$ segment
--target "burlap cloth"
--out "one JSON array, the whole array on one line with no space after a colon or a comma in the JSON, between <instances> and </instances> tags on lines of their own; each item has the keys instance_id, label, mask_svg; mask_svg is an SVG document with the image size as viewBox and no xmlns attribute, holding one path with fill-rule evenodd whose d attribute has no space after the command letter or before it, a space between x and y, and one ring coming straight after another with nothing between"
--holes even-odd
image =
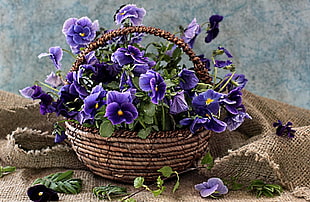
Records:
<instances>
[{"instance_id":1,"label":"burlap cloth","mask_svg":"<svg viewBox=\"0 0 310 202\"><path fill-rule=\"evenodd\" d=\"M205 181L210 177L218 177L225 179L237 176L238 181L246 185L253 179L261 179L269 183L280 183L286 190L280 197L270 198L263 197L258 199L252 194L246 191L231 191L218 201L303 201L310 200L310 111L270 99L261 97L244 90L244 101L252 120L247 120L237 131L215 134L210 141L210 153L216 158L214 168L210 171L202 169L181 175L181 184L176 193L172 194L171 190L174 184L174 180L166 182L167 190L158 197L154 197L148 192L141 192L134 196L138 201L154 202L159 201L207 201L212 199L201 198L194 188L195 184ZM51 134L53 121L58 118L39 115L38 103L7 92L0 91L0 165L4 166L11 165L17 167L17 171L0 179L0 201L29 201L25 191L36 178L45 176L51 173L73 169L75 173L74 177L83 179L83 187L82 192L76 195L60 194L61 201L98 201L91 193L92 187L109 184L113 184L127 187L129 192L135 191L132 185L113 182L94 175L81 164L69 146L65 144L54 144ZM296 138L290 139L275 135L275 130L271 125L279 119L284 123L288 121L293 122L296 131Z\"/></svg>"}]
</instances>

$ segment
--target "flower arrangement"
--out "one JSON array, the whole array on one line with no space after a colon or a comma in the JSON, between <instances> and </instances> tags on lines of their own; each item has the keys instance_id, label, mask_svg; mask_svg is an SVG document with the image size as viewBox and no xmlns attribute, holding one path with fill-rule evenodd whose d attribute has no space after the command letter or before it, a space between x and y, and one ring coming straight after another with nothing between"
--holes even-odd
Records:
<instances>
[{"instance_id":1,"label":"flower arrangement","mask_svg":"<svg viewBox=\"0 0 310 202\"><path fill-rule=\"evenodd\" d=\"M234 130L241 125L245 118L250 118L242 102L242 90L248 82L244 75L235 73L236 66L231 61L232 55L228 50L220 46L208 58L203 55L198 55L211 77L207 82L202 81L196 74L192 66L182 64L183 50L171 42L154 41L144 45L145 33L134 33L116 38L107 42L105 46L91 52L85 56L85 62L79 66L78 71L63 72L61 62L64 52L70 53L75 60L78 54L102 34L110 32L111 30L100 28L97 20L93 21L86 17L79 18L71 18L65 21L62 31L71 50L69 51L56 46L50 48L48 53L39 54L39 58L47 56L51 59L57 71L47 76L45 82L36 82L33 86L25 88L19 91L25 97L40 101L40 110L41 114L53 113L65 117L67 121L74 121L85 126L98 128L102 136L108 137L112 135L114 131L122 129L134 131L138 131L138 136L145 139L153 131L166 131L187 128L193 133L202 128L216 132L222 132L226 130ZM141 26L146 10L130 3L121 7L115 14L114 18L116 25L122 27ZM195 18L186 28L180 28L180 38L192 48L198 35L202 33L203 26L199 25ZM205 42L209 43L215 39L219 32L219 23L223 20L223 16L214 15L209 18L206 30ZM59 142L66 138L62 127L56 124L55 129L56 136L55 141ZM219 77L218 70L228 71L223 77Z\"/></svg>"}]
</instances>

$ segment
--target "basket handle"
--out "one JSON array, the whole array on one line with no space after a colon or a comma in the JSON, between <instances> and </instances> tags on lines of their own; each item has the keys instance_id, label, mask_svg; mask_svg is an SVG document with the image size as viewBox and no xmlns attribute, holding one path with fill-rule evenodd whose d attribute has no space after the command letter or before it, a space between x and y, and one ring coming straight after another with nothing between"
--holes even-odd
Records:
<instances>
[{"instance_id":1,"label":"basket handle","mask_svg":"<svg viewBox=\"0 0 310 202\"><path fill-rule=\"evenodd\" d=\"M96 40L92 42L84 49L80 52L71 68L71 71L76 71L79 67L85 60L85 55L96 49L105 45L107 41L114 39L116 37L130 34L131 33L145 33L160 37L165 39L175 44L182 49L184 53L188 55L190 60L194 63L194 71L196 72L197 76L202 82L207 83L211 83L212 78L209 76L207 68L205 68L205 65L197 55L194 52L184 40L179 38L173 34L164 30L158 28L142 26L131 26L129 27L125 27L114 30L106 33Z\"/></svg>"}]
</instances>

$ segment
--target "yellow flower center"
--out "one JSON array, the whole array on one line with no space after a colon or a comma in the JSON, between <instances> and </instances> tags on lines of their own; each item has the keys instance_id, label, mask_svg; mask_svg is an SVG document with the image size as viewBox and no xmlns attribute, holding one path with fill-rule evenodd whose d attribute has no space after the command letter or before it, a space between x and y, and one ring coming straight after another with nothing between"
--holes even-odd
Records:
<instances>
[{"instance_id":1,"label":"yellow flower center","mask_svg":"<svg viewBox=\"0 0 310 202\"><path fill-rule=\"evenodd\" d=\"M158 91L158 87L156 85L155 89L156 93Z\"/></svg>"},{"instance_id":2,"label":"yellow flower center","mask_svg":"<svg viewBox=\"0 0 310 202\"><path fill-rule=\"evenodd\" d=\"M124 114L122 110L118 110L117 114L120 116L122 116Z\"/></svg>"},{"instance_id":3,"label":"yellow flower center","mask_svg":"<svg viewBox=\"0 0 310 202\"><path fill-rule=\"evenodd\" d=\"M99 103L96 103L95 105L95 109L98 109L99 107Z\"/></svg>"},{"instance_id":4,"label":"yellow flower center","mask_svg":"<svg viewBox=\"0 0 310 202\"><path fill-rule=\"evenodd\" d=\"M208 105L214 101L213 99L209 98L206 100L206 104Z\"/></svg>"},{"instance_id":5,"label":"yellow flower center","mask_svg":"<svg viewBox=\"0 0 310 202\"><path fill-rule=\"evenodd\" d=\"M80 36L83 37L85 36L85 33L79 33Z\"/></svg>"},{"instance_id":6,"label":"yellow flower center","mask_svg":"<svg viewBox=\"0 0 310 202\"><path fill-rule=\"evenodd\" d=\"M125 11L121 13L119 14L121 15L125 15L126 13L126 11Z\"/></svg>"},{"instance_id":7,"label":"yellow flower center","mask_svg":"<svg viewBox=\"0 0 310 202\"><path fill-rule=\"evenodd\" d=\"M38 195L38 196L42 196L43 194L43 192L39 192Z\"/></svg>"}]
</instances>

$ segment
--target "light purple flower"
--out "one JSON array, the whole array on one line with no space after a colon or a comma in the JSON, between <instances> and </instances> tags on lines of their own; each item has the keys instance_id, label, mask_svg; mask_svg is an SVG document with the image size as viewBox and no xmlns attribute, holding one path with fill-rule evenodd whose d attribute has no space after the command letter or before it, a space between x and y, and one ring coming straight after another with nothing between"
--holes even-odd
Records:
<instances>
[{"instance_id":1,"label":"light purple flower","mask_svg":"<svg viewBox=\"0 0 310 202\"><path fill-rule=\"evenodd\" d=\"M200 184L195 185L195 189L201 193L199 194L203 197L207 197L210 196L217 197L221 195L226 194L228 193L228 189L224 184L221 179L217 178L211 178L206 182L204 182Z\"/></svg>"},{"instance_id":2,"label":"light purple flower","mask_svg":"<svg viewBox=\"0 0 310 202\"><path fill-rule=\"evenodd\" d=\"M160 74L152 70L148 70L145 74L141 74L139 80L139 85L142 90L147 92L150 91L150 94L151 100L154 104L158 104L159 100L161 100L164 98L166 90L166 84Z\"/></svg>"},{"instance_id":3,"label":"light purple flower","mask_svg":"<svg viewBox=\"0 0 310 202\"><path fill-rule=\"evenodd\" d=\"M136 62L141 63L145 63L145 61L143 57L143 52L139 51L141 50L133 46L129 45L128 48L119 48L112 54L112 58L111 58L113 62L117 63L121 66Z\"/></svg>"},{"instance_id":4,"label":"light purple flower","mask_svg":"<svg viewBox=\"0 0 310 202\"><path fill-rule=\"evenodd\" d=\"M129 4L121 7L116 13L114 17L115 22L116 24L120 24L124 22L125 19L129 19L133 26L138 26L142 24L143 17L145 16L146 12L144 8L139 8L135 5L133 4Z\"/></svg>"},{"instance_id":5,"label":"light purple flower","mask_svg":"<svg viewBox=\"0 0 310 202\"><path fill-rule=\"evenodd\" d=\"M46 83L51 85L52 87L56 88L60 86L64 85L64 83L60 76L57 75L53 72L51 72L47 77L45 80Z\"/></svg>"},{"instance_id":6,"label":"light purple flower","mask_svg":"<svg viewBox=\"0 0 310 202\"><path fill-rule=\"evenodd\" d=\"M60 61L61 61L63 56L63 52L61 48L58 46L54 46L56 47L50 47L49 49L49 53L42 53L38 55L38 58L43 58L41 57L49 56L53 63L56 69L61 69L61 65Z\"/></svg>"},{"instance_id":7,"label":"light purple flower","mask_svg":"<svg viewBox=\"0 0 310 202\"><path fill-rule=\"evenodd\" d=\"M96 35L96 31L100 30L99 29L99 24L97 20L96 19L93 23L88 17L83 17L79 19L75 18L70 18L65 21L63 27L62 31L63 33L66 37L67 42L71 47L73 49L82 46L82 47L90 43L94 39Z\"/></svg>"},{"instance_id":8,"label":"light purple flower","mask_svg":"<svg viewBox=\"0 0 310 202\"><path fill-rule=\"evenodd\" d=\"M181 38L185 41L183 42L188 43L191 48L193 48L194 43L196 38L200 33L201 32L201 28L199 24L196 22L196 18L193 19L193 20L184 31L184 35Z\"/></svg>"},{"instance_id":9,"label":"light purple flower","mask_svg":"<svg viewBox=\"0 0 310 202\"><path fill-rule=\"evenodd\" d=\"M176 94L172 99L170 106L170 113L173 114L177 114L188 110L189 108L187 103L185 99L184 92L185 91L180 91L182 92L177 92L177 96Z\"/></svg>"},{"instance_id":10,"label":"light purple flower","mask_svg":"<svg viewBox=\"0 0 310 202\"><path fill-rule=\"evenodd\" d=\"M180 77L180 87L184 90L190 90L194 88L197 84L199 81L199 80L196 75L194 71L186 69L183 69L179 74L178 76Z\"/></svg>"},{"instance_id":11,"label":"light purple flower","mask_svg":"<svg viewBox=\"0 0 310 202\"><path fill-rule=\"evenodd\" d=\"M251 119L253 118L249 115L249 114L244 111L246 110L240 110L237 112L239 113L234 115L232 114L224 119L224 120L227 125L227 129L230 131L236 130L244 121L246 118Z\"/></svg>"}]
</instances>

